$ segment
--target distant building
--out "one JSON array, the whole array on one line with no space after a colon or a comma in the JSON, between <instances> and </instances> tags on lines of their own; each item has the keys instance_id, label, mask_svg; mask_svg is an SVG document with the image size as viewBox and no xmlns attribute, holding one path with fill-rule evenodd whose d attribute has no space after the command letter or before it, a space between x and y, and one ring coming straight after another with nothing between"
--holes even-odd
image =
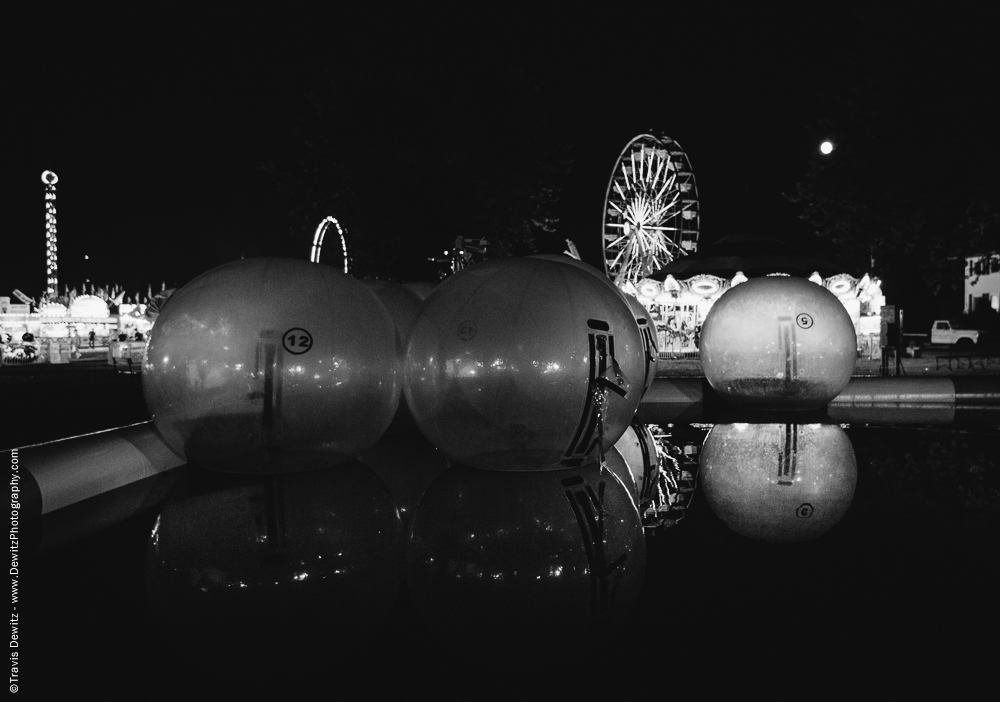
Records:
<instances>
[{"instance_id":1,"label":"distant building","mask_svg":"<svg viewBox=\"0 0 1000 702\"><path fill-rule=\"evenodd\" d=\"M966 258L965 285L965 313L971 313L987 307L991 308L995 311L1000 311L1000 251Z\"/></svg>"}]
</instances>

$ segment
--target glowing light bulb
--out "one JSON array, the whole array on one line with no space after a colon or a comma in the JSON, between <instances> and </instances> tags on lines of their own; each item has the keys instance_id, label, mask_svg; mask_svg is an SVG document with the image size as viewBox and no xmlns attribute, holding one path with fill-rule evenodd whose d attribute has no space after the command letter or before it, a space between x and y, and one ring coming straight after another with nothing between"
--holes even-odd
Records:
<instances>
[{"instance_id":1,"label":"glowing light bulb","mask_svg":"<svg viewBox=\"0 0 1000 702\"><path fill-rule=\"evenodd\" d=\"M820 146L820 150L822 154L826 155L830 154L833 150L833 146L832 142L828 141L823 141Z\"/></svg>"}]
</instances>

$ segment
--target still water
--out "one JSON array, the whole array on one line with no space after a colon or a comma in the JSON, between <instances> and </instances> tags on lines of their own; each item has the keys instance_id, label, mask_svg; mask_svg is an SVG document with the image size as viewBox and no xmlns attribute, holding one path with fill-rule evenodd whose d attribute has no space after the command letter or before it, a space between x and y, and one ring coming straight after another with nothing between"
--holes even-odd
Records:
<instances>
[{"instance_id":1,"label":"still water","mask_svg":"<svg viewBox=\"0 0 1000 702\"><path fill-rule=\"evenodd\" d=\"M535 669L572 678L619 676L653 685L718 661L748 661L780 673L807 664L829 675L870 666L878 673L916 674L925 666L940 666L941 658L982 652L980 632L995 625L1000 537L1000 473L996 427L836 425L685 424L658 426L662 447L694 488L664 520L648 512L643 573L616 628L595 626L573 636L531 625L562 604L557 590L524 623L507 626L502 637L474 627L453 635L429 632L395 565L402 558L379 478L362 466L343 471L327 485L320 476L298 481L232 478L191 468L178 470L170 504L148 508L79 542L23 559L22 679L53 692L79 690L100 677L104 691L263 689L360 678L417 690L481 680L486 671ZM169 595L213 590L219 608L230 609L242 586L294 551L302 565L291 580L342 572L327 564L350 549L365 556L351 563L358 574L346 589L301 589L288 606L296 611L277 632L250 616L239 624L240 637L212 636L212 610ZM493 524L494 542L507 566L547 557L552 582L569 577L573 559L545 551L545 520L522 515L523 523ZM310 533L324 532L344 548L334 554L259 536L293 533L296 521L308 522ZM779 491L777 501L759 524L740 499L756 486ZM152 546L168 529L185 534L186 549L175 561L151 559ZM503 489L488 486L460 530L474 531ZM244 540L256 533L254 550L235 555L227 545ZM354 496L309 508L316 493ZM496 604L484 601L439 601L486 611ZM344 523L363 524L365 539L343 531ZM453 490L470 501L475 490L458 482ZM514 512L527 502L519 498L503 509ZM197 577L185 566L198 553ZM621 567L608 556L608 572ZM527 506L545 503L536 493ZM413 508L402 520L412 527Z\"/></svg>"}]
</instances>

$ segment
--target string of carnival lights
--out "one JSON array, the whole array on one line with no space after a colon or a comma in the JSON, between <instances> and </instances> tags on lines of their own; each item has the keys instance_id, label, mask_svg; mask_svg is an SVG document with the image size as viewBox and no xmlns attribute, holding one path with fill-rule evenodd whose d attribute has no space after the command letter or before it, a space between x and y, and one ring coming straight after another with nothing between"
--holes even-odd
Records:
<instances>
[{"instance_id":1,"label":"string of carnival lights","mask_svg":"<svg viewBox=\"0 0 1000 702\"><path fill-rule=\"evenodd\" d=\"M344 264L344 273L348 275L349 269L349 260L344 231L336 218L329 216L320 222L315 232L310 258L310 262L319 263L323 241L327 231L331 225L335 226L340 238L342 248Z\"/></svg>"},{"instance_id":2,"label":"string of carnival lights","mask_svg":"<svg viewBox=\"0 0 1000 702\"><path fill-rule=\"evenodd\" d=\"M57 231L56 226L56 184L59 178L53 171L44 171L40 178L45 185L46 259L46 272L47 278L45 295L46 299L56 297L58 293Z\"/></svg>"}]
</instances>

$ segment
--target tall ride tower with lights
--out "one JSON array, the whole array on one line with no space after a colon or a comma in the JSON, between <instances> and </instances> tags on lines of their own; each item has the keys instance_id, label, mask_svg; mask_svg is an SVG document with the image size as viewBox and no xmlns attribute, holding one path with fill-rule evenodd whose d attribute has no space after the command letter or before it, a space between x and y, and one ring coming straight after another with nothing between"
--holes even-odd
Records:
<instances>
[{"instance_id":1,"label":"tall ride tower with lights","mask_svg":"<svg viewBox=\"0 0 1000 702\"><path fill-rule=\"evenodd\" d=\"M46 171L40 176L45 186L46 257L47 281L44 297L48 299L55 298L58 294L57 236L56 223L56 184L59 178L54 172Z\"/></svg>"}]
</instances>

